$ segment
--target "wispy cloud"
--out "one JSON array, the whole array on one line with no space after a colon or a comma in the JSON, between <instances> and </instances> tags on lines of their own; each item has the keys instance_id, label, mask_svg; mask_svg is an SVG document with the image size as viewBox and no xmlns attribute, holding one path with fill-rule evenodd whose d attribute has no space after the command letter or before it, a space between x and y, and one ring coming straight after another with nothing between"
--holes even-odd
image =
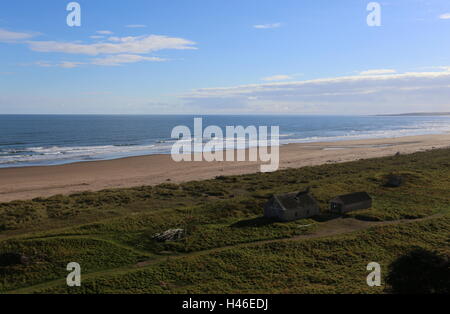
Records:
<instances>
[{"instance_id":1,"label":"wispy cloud","mask_svg":"<svg viewBox=\"0 0 450 314\"><path fill-rule=\"evenodd\" d=\"M36 33L15 32L2 29L0 29L0 42L9 43L24 40L29 39L37 35Z\"/></svg>"},{"instance_id":2,"label":"wispy cloud","mask_svg":"<svg viewBox=\"0 0 450 314\"><path fill-rule=\"evenodd\" d=\"M95 32L98 34L103 35L112 35L113 33L112 31L106 30L100 30Z\"/></svg>"},{"instance_id":3,"label":"wispy cloud","mask_svg":"<svg viewBox=\"0 0 450 314\"><path fill-rule=\"evenodd\" d=\"M440 67L435 67L439 70L444 71L449 71L450 73L450 66L438 66Z\"/></svg>"},{"instance_id":4,"label":"wispy cloud","mask_svg":"<svg viewBox=\"0 0 450 314\"><path fill-rule=\"evenodd\" d=\"M131 25L127 25L124 27L129 28L145 28L148 26L141 24L129 24Z\"/></svg>"},{"instance_id":5,"label":"wispy cloud","mask_svg":"<svg viewBox=\"0 0 450 314\"><path fill-rule=\"evenodd\" d=\"M67 68L67 69L71 68L75 68L86 63L82 62L65 61L57 62L43 61L39 61L34 63L36 66L43 67L56 67Z\"/></svg>"},{"instance_id":6,"label":"wispy cloud","mask_svg":"<svg viewBox=\"0 0 450 314\"><path fill-rule=\"evenodd\" d=\"M29 41L27 42L33 51L44 52L54 52L72 54L90 55L111 54L146 54L157 51L169 49L180 50L193 49L197 49L194 42L186 39L156 35L145 35L147 36L129 37L111 37L109 42L102 42L87 44L72 42L44 41Z\"/></svg>"},{"instance_id":7,"label":"wispy cloud","mask_svg":"<svg viewBox=\"0 0 450 314\"><path fill-rule=\"evenodd\" d=\"M262 78L263 81L282 81L289 80L293 79L293 76L289 75L275 75L271 76Z\"/></svg>"},{"instance_id":8,"label":"wispy cloud","mask_svg":"<svg viewBox=\"0 0 450 314\"><path fill-rule=\"evenodd\" d=\"M89 91L87 92L83 92L80 94L87 96L94 96L109 95L113 93L110 91Z\"/></svg>"},{"instance_id":9,"label":"wispy cloud","mask_svg":"<svg viewBox=\"0 0 450 314\"><path fill-rule=\"evenodd\" d=\"M182 96L189 106L205 111L209 109L214 110L219 105L223 108L241 112L318 113L375 113L438 110L450 110L450 70L431 72L412 72L388 74L364 75L358 75L289 82L276 82L260 84L243 85L232 87L198 89Z\"/></svg>"},{"instance_id":10,"label":"wispy cloud","mask_svg":"<svg viewBox=\"0 0 450 314\"><path fill-rule=\"evenodd\" d=\"M269 29L278 28L282 26L282 24L280 23L274 23L270 24L263 24L253 25L253 28L260 29Z\"/></svg>"},{"instance_id":11,"label":"wispy cloud","mask_svg":"<svg viewBox=\"0 0 450 314\"><path fill-rule=\"evenodd\" d=\"M111 55L103 57L91 59L85 62L69 61L54 62L46 61L38 61L33 64L40 67L57 67L69 69L76 68L83 65L111 66L119 66L123 64L135 63L140 62L146 61L157 62L162 62L167 60L162 58L156 57L149 57L137 55L125 54L120 54L118 55Z\"/></svg>"},{"instance_id":12,"label":"wispy cloud","mask_svg":"<svg viewBox=\"0 0 450 314\"><path fill-rule=\"evenodd\" d=\"M38 61L34 63L36 64L34 65L36 65L40 67L51 67L56 65L51 63L52 62L44 61Z\"/></svg>"},{"instance_id":13,"label":"wispy cloud","mask_svg":"<svg viewBox=\"0 0 450 314\"><path fill-rule=\"evenodd\" d=\"M148 55L154 52L162 50L190 50L197 49L195 42L182 38L157 35L130 36L124 37L111 36L107 38L105 37L113 32L105 30L95 32L103 35L93 35L89 37L96 41L93 43L84 43L80 41L65 42L59 41L45 41L29 40L37 34L14 32L0 29L0 42L11 43L11 44L18 43L27 44L32 51L51 53L60 53L77 55L100 56L97 58L84 61L62 61L56 62L38 61L31 64L43 67L51 67L74 68L83 65L117 66L123 64L140 62L145 61L158 62L167 61L167 59Z\"/></svg>"},{"instance_id":14,"label":"wispy cloud","mask_svg":"<svg viewBox=\"0 0 450 314\"><path fill-rule=\"evenodd\" d=\"M101 58L97 58L92 61L92 64L96 65L107 66L118 66L122 64L133 63L144 61L161 62L166 60L162 58L154 57L149 57L137 55L127 54L119 54L121 55L106 56L108 57Z\"/></svg>"},{"instance_id":15,"label":"wispy cloud","mask_svg":"<svg viewBox=\"0 0 450 314\"><path fill-rule=\"evenodd\" d=\"M397 72L396 70L392 69L371 69L373 70L368 70L359 72L360 75L378 75L389 74L393 74Z\"/></svg>"},{"instance_id":16,"label":"wispy cloud","mask_svg":"<svg viewBox=\"0 0 450 314\"><path fill-rule=\"evenodd\" d=\"M63 68L75 68L86 63L82 62L76 62L68 61L64 61L59 63L59 66Z\"/></svg>"},{"instance_id":17,"label":"wispy cloud","mask_svg":"<svg viewBox=\"0 0 450 314\"><path fill-rule=\"evenodd\" d=\"M443 13L445 14L441 14L439 17L439 19L441 19L445 20L450 19L450 13Z\"/></svg>"}]
</instances>

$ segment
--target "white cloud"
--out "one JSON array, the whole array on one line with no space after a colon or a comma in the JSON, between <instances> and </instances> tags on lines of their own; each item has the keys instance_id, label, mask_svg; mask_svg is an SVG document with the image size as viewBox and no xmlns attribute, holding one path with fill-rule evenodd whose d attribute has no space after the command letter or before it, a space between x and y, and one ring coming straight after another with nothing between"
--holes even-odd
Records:
<instances>
[{"instance_id":1,"label":"white cloud","mask_svg":"<svg viewBox=\"0 0 450 314\"><path fill-rule=\"evenodd\" d=\"M45 61L38 61L33 64L40 67L59 67L69 69L78 67L82 65L112 66L118 66L124 64L135 63L145 61L158 62L162 62L167 60L157 57L149 57L137 55L125 54L121 54L117 55L111 55L99 58L95 58L90 60L86 62L68 61L55 62Z\"/></svg>"},{"instance_id":2,"label":"white cloud","mask_svg":"<svg viewBox=\"0 0 450 314\"><path fill-rule=\"evenodd\" d=\"M109 95L113 93L110 91L87 91L89 92L84 92L80 94L83 95L88 96L92 96Z\"/></svg>"},{"instance_id":3,"label":"white cloud","mask_svg":"<svg viewBox=\"0 0 450 314\"><path fill-rule=\"evenodd\" d=\"M110 40L114 42L101 42L90 44L86 44L70 42L46 41L27 41L33 51L44 52L55 52L71 54L97 55L102 54L145 54L160 50L171 49L181 50L190 49L196 49L194 42L181 38L171 37L156 35L145 35L147 36L127 37L111 37Z\"/></svg>"},{"instance_id":4,"label":"white cloud","mask_svg":"<svg viewBox=\"0 0 450 314\"><path fill-rule=\"evenodd\" d=\"M282 26L282 24L280 23L274 23L270 24L264 24L254 25L253 27L257 29L269 29L278 28Z\"/></svg>"},{"instance_id":5,"label":"white cloud","mask_svg":"<svg viewBox=\"0 0 450 314\"><path fill-rule=\"evenodd\" d=\"M271 76L262 78L263 81L281 81L293 79L294 78L290 75L275 75Z\"/></svg>"},{"instance_id":6,"label":"white cloud","mask_svg":"<svg viewBox=\"0 0 450 314\"><path fill-rule=\"evenodd\" d=\"M166 60L161 58L155 57L147 57L138 55L124 54L119 54L121 55L106 56L108 57L101 58L97 58L93 60L92 59L92 64L96 65L107 66L116 66L127 63L134 63L144 61L161 62Z\"/></svg>"},{"instance_id":7,"label":"white cloud","mask_svg":"<svg viewBox=\"0 0 450 314\"><path fill-rule=\"evenodd\" d=\"M439 17L439 19L443 19L445 20L450 19L450 13L443 13L445 14L441 14Z\"/></svg>"},{"instance_id":8,"label":"white cloud","mask_svg":"<svg viewBox=\"0 0 450 314\"><path fill-rule=\"evenodd\" d=\"M37 61L39 62L35 62L34 64L40 67L52 67L71 68L75 68L86 63L82 62L78 62L68 61L57 62L41 61Z\"/></svg>"},{"instance_id":9,"label":"white cloud","mask_svg":"<svg viewBox=\"0 0 450 314\"><path fill-rule=\"evenodd\" d=\"M124 43L129 42L133 42L137 37L132 36L122 37L112 36L108 38L109 41L116 42L120 42Z\"/></svg>"},{"instance_id":10,"label":"white cloud","mask_svg":"<svg viewBox=\"0 0 450 314\"><path fill-rule=\"evenodd\" d=\"M240 112L295 113L321 113L334 114L338 113L357 114L385 113L419 111L450 111L450 70L432 72L413 72L389 74L365 75L359 75L288 82L277 82L229 87L197 89L181 97L189 106L204 110L213 110L218 107Z\"/></svg>"},{"instance_id":11,"label":"white cloud","mask_svg":"<svg viewBox=\"0 0 450 314\"><path fill-rule=\"evenodd\" d=\"M440 66L436 68L440 70L443 71L450 71L450 66Z\"/></svg>"},{"instance_id":12,"label":"white cloud","mask_svg":"<svg viewBox=\"0 0 450 314\"><path fill-rule=\"evenodd\" d=\"M396 70L392 69L375 69L371 70L368 70L359 72L360 75L378 75L389 74L393 74L397 72Z\"/></svg>"},{"instance_id":13,"label":"white cloud","mask_svg":"<svg viewBox=\"0 0 450 314\"><path fill-rule=\"evenodd\" d=\"M109 35L113 34L113 32L108 30L100 30L95 32L98 34L103 35Z\"/></svg>"},{"instance_id":14,"label":"white cloud","mask_svg":"<svg viewBox=\"0 0 450 314\"><path fill-rule=\"evenodd\" d=\"M29 39L35 36L35 34L20 32L14 32L3 29L0 29L0 42L6 42L6 43Z\"/></svg>"},{"instance_id":15,"label":"white cloud","mask_svg":"<svg viewBox=\"0 0 450 314\"><path fill-rule=\"evenodd\" d=\"M129 28L145 28L148 26L141 24L130 24L132 25L127 25L124 27Z\"/></svg>"},{"instance_id":16,"label":"white cloud","mask_svg":"<svg viewBox=\"0 0 450 314\"><path fill-rule=\"evenodd\" d=\"M112 36L106 40L104 35L113 34L109 31L98 31L96 32L103 35L93 35L89 37L97 41L93 43L84 43L81 41L65 42L53 41L44 41L28 40L36 34L12 32L0 29L0 42L17 43L23 43L28 44L31 50L39 52L49 52L71 54L95 56L104 56L82 62L74 61L63 61L57 62L39 61L31 64L43 67L51 67L74 68L82 65L89 64L105 66L115 66L128 63L133 63L145 61L159 62L167 60L165 59L147 55L156 51L169 49L178 50L197 49L194 42L181 38L156 35L151 35L120 37Z\"/></svg>"},{"instance_id":17,"label":"white cloud","mask_svg":"<svg viewBox=\"0 0 450 314\"><path fill-rule=\"evenodd\" d=\"M81 62L74 62L68 61L64 61L60 63L59 62L59 66L63 68L75 68L86 63Z\"/></svg>"},{"instance_id":18,"label":"white cloud","mask_svg":"<svg viewBox=\"0 0 450 314\"><path fill-rule=\"evenodd\" d=\"M38 61L34 64L40 67L50 67L55 66L51 63L46 61Z\"/></svg>"}]
</instances>

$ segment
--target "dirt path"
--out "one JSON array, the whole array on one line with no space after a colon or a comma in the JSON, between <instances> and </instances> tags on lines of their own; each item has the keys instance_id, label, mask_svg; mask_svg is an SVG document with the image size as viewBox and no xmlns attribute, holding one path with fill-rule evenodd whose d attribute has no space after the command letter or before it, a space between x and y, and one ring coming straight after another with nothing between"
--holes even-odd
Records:
<instances>
[{"instance_id":1,"label":"dirt path","mask_svg":"<svg viewBox=\"0 0 450 314\"><path fill-rule=\"evenodd\" d=\"M108 275L114 275L125 274L130 272L139 271L153 265L175 259L179 259L187 257L198 256L225 251L231 249L260 246L265 244L286 242L322 238L339 235L348 234L368 229L373 227L413 223L443 217L445 214L435 214L435 215L413 220L404 219L392 221L385 221L379 222L358 220L353 218L339 218L320 223L318 229L314 232L310 234L301 235L289 238L265 240L238 244L205 250L183 254L167 256L158 256L146 261L140 262L133 266L124 266L119 268L109 269L88 273L83 275L83 280L90 279L97 277ZM31 293L37 290L56 286L60 284L64 284L65 279L58 279L47 282L7 292L12 294ZM83 234L81 237L90 237ZM71 238L78 236L67 236ZM129 249L136 250L133 248L127 247ZM123 244L121 247L125 247Z\"/></svg>"},{"instance_id":2,"label":"dirt path","mask_svg":"<svg viewBox=\"0 0 450 314\"><path fill-rule=\"evenodd\" d=\"M296 241L301 240L314 239L352 233L368 229L372 227L410 223L423 221L436 218L442 217L444 214L436 214L431 216L412 220L404 219L392 221L383 221L379 222L373 221L364 221L351 218L337 218L320 224L318 230L310 234L300 235L294 237L277 239L264 240L246 243L243 243L205 250L173 256L164 257L165 260L172 258L179 258L189 256L195 256L219 252L230 249L247 247L258 246L278 242ZM137 267L144 267L158 262L158 260L152 259L153 260L144 261L136 264Z\"/></svg>"}]
</instances>

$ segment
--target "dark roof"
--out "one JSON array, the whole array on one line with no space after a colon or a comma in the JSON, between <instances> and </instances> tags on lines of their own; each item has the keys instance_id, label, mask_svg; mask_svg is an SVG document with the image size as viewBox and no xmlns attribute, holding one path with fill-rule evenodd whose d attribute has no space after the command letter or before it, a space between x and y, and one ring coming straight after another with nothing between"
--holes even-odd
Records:
<instances>
[{"instance_id":1,"label":"dark roof","mask_svg":"<svg viewBox=\"0 0 450 314\"><path fill-rule=\"evenodd\" d=\"M349 204L362 202L367 201L372 199L368 193L364 192L358 192L354 193L343 195L338 196L331 201L340 201L344 204Z\"/></svg>"},{"instance_id":2,"label":"dark roof","mask_svg":"<svg viewBox=\"0 0 450 314\"><path fill-rule=\"evenodd\" d=\"M274 196L283 207L287 210L292 210L304 208L306 207L317 206L317 204L315 200L312 196L307 193L303 192L295 192L286 194L278 195L274 195Z\"/></svg>"}]
</instances>

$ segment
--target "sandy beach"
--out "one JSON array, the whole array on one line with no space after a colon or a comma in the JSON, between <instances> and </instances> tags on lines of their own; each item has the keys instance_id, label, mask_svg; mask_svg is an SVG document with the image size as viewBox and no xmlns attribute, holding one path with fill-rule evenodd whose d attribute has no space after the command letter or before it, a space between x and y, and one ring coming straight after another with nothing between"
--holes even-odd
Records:
<instances>
[{"instance_id":1,"label":"sandy beach","mask_svg":"<svg viewBox=\"0 0 450 314\"><path fill-rule=\"evenodd\" d=\"M149 155L102 161L85 162L54 166L11 168L0 169L0 202L30 199L37 197L46 197L58 194L69 194L84 191L96 191L104 189L129 187L147 185L154 185L169 181L178 183L195 180L209 179L221 175L234 175L259 172L261 162L174 162L169 155ZM346 162L361 159L393 155L399 152L405 154L450 146L450 133L441 135L428 135L405 137L389 139L378 139L332 142L295 144L280 146L280 169L293 168L330 163Z\"/></svg>"}]
</instances>

